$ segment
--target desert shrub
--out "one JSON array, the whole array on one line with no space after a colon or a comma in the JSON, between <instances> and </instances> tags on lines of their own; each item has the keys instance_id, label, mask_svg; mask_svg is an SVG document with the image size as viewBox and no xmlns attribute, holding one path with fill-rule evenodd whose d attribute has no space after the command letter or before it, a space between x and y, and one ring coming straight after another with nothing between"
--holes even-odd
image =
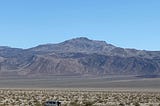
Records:
<instances>
[{"instance_id":1,"label":"desert shrub","mask_svg":"<svg viewBox=\"0 0 160 106\"><path fill-rule=\"evenodd\" d=\"M78 103L74 101L75 102L70 102L70 105L68 106L80 106L80 104L78 104Z\"/></svg>"},{"instance_id":2,"label":"desert shrub","mask_svg":"<svg viewBox=\"0 0 160 106\"><path fill-rule=\"evenodd\" d=\"M124 103L120 103L119 106L125 106L125 104Z\"/></svg>"},{"instance_id":3,"label":"desert shrub","mask_svg":"<svg viewBox=\"0 0 160 106\"><path fill-rule=\"evenodd\" d=\"M139 106L141 105L137 102L133 103L134 106Z\"/></svg>"},{"instance_id":4,"label":"desert shrub","mask_svg":"<svg viewBox=\"0 0 160 106\"><path fill-rule=\"evenodd\" d=\"M84 101L83 104L83 106L93 106L94 103L90 101Z\"/></svg>"}]
</instances>

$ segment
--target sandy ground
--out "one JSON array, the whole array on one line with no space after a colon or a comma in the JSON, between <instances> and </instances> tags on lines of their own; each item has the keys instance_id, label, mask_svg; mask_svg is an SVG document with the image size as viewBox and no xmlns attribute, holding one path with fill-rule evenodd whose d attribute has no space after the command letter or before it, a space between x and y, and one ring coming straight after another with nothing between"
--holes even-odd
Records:
<instances>
[{"instance_id":1,"label":"sandy ground","mask_svg":"<svg viewBox=\"0 0 160 106\"><path fill-rule=\"evenodd\" d=\"M131 89L160 89L160 78L151 78L145 79L147 78L139 79L118 79L100 78L93 78L95 79L88 78L90 79L84 78L86 79L78 78L40 78L35 79L23 78L19 79L15 78L0 78L0 88L103 88L114 89L112 88L118 89L122 88Z\"/></svg>"}]
</instances>

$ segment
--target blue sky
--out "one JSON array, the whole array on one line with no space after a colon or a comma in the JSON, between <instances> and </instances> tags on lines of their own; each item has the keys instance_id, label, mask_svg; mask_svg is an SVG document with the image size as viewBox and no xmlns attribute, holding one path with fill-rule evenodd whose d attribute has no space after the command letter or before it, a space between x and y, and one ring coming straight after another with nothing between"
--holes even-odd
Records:
<instances>
[{"instance_id":1,"label":"blue sky","mask_svg":"<svg viewBox=\"0 0 160 106\"><path fill-rule=\"evenodd\" d=\"M160 0L0 0L0 46L7 46L23 48L27 48L35 46L40 44L61 42L65 40L81 36L91 38L89 39L103 40L107 42L120 47L141 49L150 50L160 50Z\"/></svg>"}]
</instances>

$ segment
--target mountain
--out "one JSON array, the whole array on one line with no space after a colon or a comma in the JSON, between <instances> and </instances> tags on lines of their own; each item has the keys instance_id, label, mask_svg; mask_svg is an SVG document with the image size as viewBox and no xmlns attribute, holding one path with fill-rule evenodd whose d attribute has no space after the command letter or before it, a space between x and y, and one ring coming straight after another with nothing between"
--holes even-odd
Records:
<instances>
[{"instance_id":1,"label":"mountain","mask_svg":"<svg viewBox=\"0 0 160 106\"><path fill-rule=\"evenodd\" d=\"M39 46L27 49L22 49L0 46L0 76L46 76L50 75L73 76L94 76L117 75L160 75L160 51L150 51L131 49L126 49L122 48L109 44L104 41L91 40L84 37L79 37L81 38L76 38L62 42L63 43L53 44L39 45Z\"/></svg>"}]
</instances>

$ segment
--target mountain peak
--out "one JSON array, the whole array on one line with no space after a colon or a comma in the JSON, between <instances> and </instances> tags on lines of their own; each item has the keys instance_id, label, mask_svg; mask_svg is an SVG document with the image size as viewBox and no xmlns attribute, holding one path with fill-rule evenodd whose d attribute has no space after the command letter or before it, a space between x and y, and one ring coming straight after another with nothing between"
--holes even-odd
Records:
<instances>
[{"instance_id":1,"label":"mountain peak","mask_svg":"<svg viewBox=\"0 0 160 106\"><path fill-rule=\"evenodd\" d=\"M78 38L73 38L73 40L85 40L89 41L91 40L86 37L76 37Z\"/></svg>"},{"instance_id":2,"label":"mountain peak","mask_svg":"<svg viewBox=\"0 0 160 106\"><path fill-rule=\"evenodd\" d=\"M68 43L69 42L89 42L93 40L91 40L86 37L76 37L78 38L73 38L69 40L63 41Z\"/></svg>"},{"instance_id":3,"label":"mountain peak","mask_svg":"<svg viewBox=\"0 0 160 106\"><path fill-rule=\"evenodd\" d=\"M83 52L88 53L101 53L99 54L105 53L109 51L110 51L116 47L110 44L108 44L104 41L94 40L89 39L85 37L77 37L79 38L75 38L68 40L67 40L61 43L56 44L44 45L39 46L34 48L32 48L32 50L37 51L42 51L57 52L81 52L85 53Z\"/></svg>"},{"instance_id":4,"label":"mountain peak","mask_svg":"<svg viewBox=\"0 0 160 106\"><path fill-rule=\"evenodd\" d=\"M103 45L107 45L107 43L105 41L93 40L90 39L86 37L79 37L75 38L72 39L68 40L67 40L61 43L66 43L79 44L84 44L82 45L87 44L87 45L94 44ZM109 45L110 44L108 44L108 45Z\"/></svg>"}]
</instances>

